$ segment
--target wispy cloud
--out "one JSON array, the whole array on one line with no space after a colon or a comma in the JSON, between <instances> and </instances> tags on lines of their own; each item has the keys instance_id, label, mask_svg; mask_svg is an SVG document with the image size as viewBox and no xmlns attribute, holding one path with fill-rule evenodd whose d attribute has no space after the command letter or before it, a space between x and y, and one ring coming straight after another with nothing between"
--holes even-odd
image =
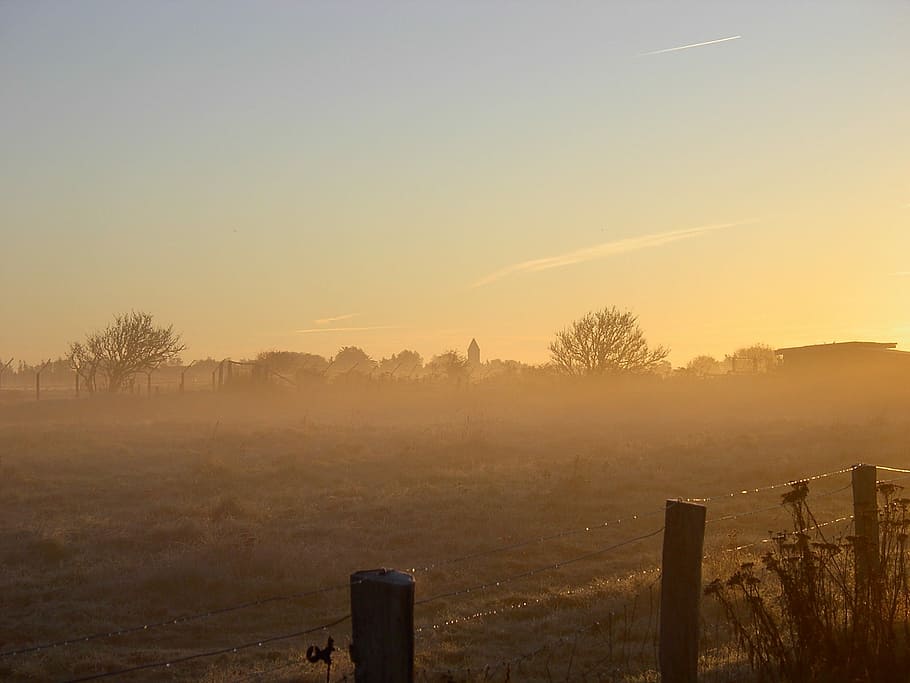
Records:
<instances>
[{"instance_id":1,"label":"wispy cloud","mask_svg":"<svg viewBox=\"0 0 910 683\"><path fill-rule=\"evenodd\" d=\"M361 327L322 327L302 329L294 331L299 334L325 333L344 332L366 331L379 330L400 329L400 326L365 326Z\"/></svg>"},{"instance_id":2,"label":"wispy cloud","mask_svg":"<svg viewBox=\"0 0 910 683\"><path fill-rule=\"evenodd\" d=\"M317 319L314 320L313 323L320 326L327 325L337 322L347 320L353 318L359 314L353 313L342 315Z\"/></svg>"},{"instance_id":3,"label":"wispy cloud","mask_svg":"<svg viewBox=\"0 0 910 683\"><path fill-rule=\"evenodd\" d=\"M904 277L910 277L910 271L897 271L892 273L893 276Z\"/></svg>"},{"instance_id":4,"label":"wispy cloud","mask_svg":"<svg viewBox=\"0 0 910 683\"><path fill-rule=\"evenodd\" d=\"M534 272L567 266L629 252L656 247L699 236L709 232L757 222L757 219L729 223L708 225L612 241L572 251L559 255L520 262L498 270L473 283L471 287L481 287L511 275L528 272Z\"/></svg>"},{"instance_id":5,"label":"wispy cloud","mask_svg":"<svg viewBox=\"0 0 910 683\"><path fill-rule=\"evenodd\" d=\"M641 56L645 56L661 54L711 45L741 39L742 35L737 35L691 44L667 48L641 53Z\"/></svg>"}]
</instances>

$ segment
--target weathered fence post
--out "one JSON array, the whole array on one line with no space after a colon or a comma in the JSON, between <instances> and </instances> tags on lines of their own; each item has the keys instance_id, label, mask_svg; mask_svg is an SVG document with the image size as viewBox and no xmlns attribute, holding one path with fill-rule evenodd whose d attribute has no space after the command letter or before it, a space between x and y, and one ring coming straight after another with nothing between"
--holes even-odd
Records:
<instances>
[{"instance_id":1,"label":"weathered fence post","mask_svg":"<svg viewBox=\"0 0 910 683\"><path fill-rule=\"evenodd\" d=\"M351 575L351 605L352 635L351 656L355 666L355 683L414 683L414 603L415 585L413 577L409 574L393 570L380 569L357 572Z\"/></svg>"},{"instance_id":2,"label":"weathered fence post","mask_svg":"<svg viewBox=\"0 0 910 683\"><path fill-rule=\"evenodd\" d=\"M80 394L80 376L78 372L76 372L75 375L75 394L76 398L79 398Z\"/></svg>"},{"instance_id":3,"label":"weathered fence post","mask_svg":"<svg viewBox=\"0 0 910 683\"><path fill-rule=\"evenodd\" d=\"M879 545L879 526L877 502L877 468L873 465L858 464L852 468L852 484L854 507L854 535L858 538L855 550L856 556L856 580L859 587L864 588L868 586L868 579L876 574L878 567Z\"/></svg>"},{"instance_id":4,"label":"weathered fence post","mask_svg":"<svg viewBox=\"0 0 910 683\"><path fill-rule=\"evenodd\" d=\"M695 683L698 677L699 608L702 589L701 577L706 510L705 506L669 499L666 504L661 583L659 659L662 682L667 683Z\"/></svg>"},{"instance_id":5,"label":"weathered fence post","mask_svg":"<svg viewBox=\"0 0 910 683\"><path fill-rule=\"evenodd\" d=\"M41 394L40 379L41 371L39 370L36 374L36 381L35 385L36 397L36 401L40 401L40 392Z\"/></svg>"}]
</instances>

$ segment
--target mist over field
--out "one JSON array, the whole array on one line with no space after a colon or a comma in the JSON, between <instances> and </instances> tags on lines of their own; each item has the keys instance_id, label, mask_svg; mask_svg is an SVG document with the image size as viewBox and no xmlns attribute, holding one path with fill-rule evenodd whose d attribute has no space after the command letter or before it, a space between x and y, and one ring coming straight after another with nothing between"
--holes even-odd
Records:
<instances>
[{"instance_id":1,"label":"mist over field","mask_svg":"<svg viewBox=\"0 0 910 683\"><path fill-rule=\"evenodd\" d=\"M729 3L381 2L10 0L0 3L0 611L0 681L435 683L910 683L910 276L910 5L901 2Z\"/></svg>"},{"instance_id":2,"label":"mist over field","mask_svg":"<svg viewBox=\"0 0 910 683\"><path fill-rule=\"evenodd\" d=\"M728 376L712 379L516 380L459 386L427 383L323 384L301 393L282 388L144 396L99 396L89 399L42 399L5 392L0 431L3 457L2 536L4 612L0 626L5 651L136 626L141 630L0 659L7 680L67 679L185 656L327 623L349 612L346 577L359 570L388 567L414 573L418 600L512 577L521 578L417 606L416 667L432 680L493 680L493 674L468 673L475 652L491 665L550 646L511 671L521 680L583 680L600 680L605 669L615 681L654 678L661 534L559 568L560 563L661 529L664 499L702 498L776 484L865 462L907 463L910 396L906 383L872 387L794 384L778 376ZM755 550L726 551L767 538L769 530L788 528L779 489L709 502L704 580L722 576ZM263 680L324 680L324 671L302 659L305 646L324 643L327 633L346 649L349 622L299 638L168 667L168 680L235 680L280 666ZM750 672L715 606L706 601L701 668L707 680L742 680ZM852 513L848 473L810 483L819 522ZM237 605L339 586L337 591L261 604L177 624L169 621ZM577 649L572 670L558 651L568 633ZM335 681L350 673L351 663L342 649L335 658ZM161 680L161 670L129 673L130 680Z\"/></svg>"}]
</instances>

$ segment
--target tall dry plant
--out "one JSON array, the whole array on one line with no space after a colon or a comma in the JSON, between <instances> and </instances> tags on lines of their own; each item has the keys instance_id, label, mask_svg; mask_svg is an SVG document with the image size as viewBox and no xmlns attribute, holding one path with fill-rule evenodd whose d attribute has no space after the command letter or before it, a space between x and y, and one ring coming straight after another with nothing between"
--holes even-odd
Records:
<instances>
[{"instance_id":1,"label":"tall dry plant","mask_svg":"<svg viewBox=\"0 0 910 683\"><path fill-rule=\"evenodd\" d=\"M879 549L877 565L868 573L867 580L857 581L857 556L867 551L866 539L853 536L826 538L808 504L809 485L800 481L782 499L791 514L793 530L776 534L773 549L762 556L761 563L747 562L725 580L715 579L704 590L719 602L752 667L762 681L811 682L887 683L910 680L910 593L907 582L907 534L910 523L910 499L899 496L903 488L892 484L879 484Z\"/></svg>"}]
</instances>

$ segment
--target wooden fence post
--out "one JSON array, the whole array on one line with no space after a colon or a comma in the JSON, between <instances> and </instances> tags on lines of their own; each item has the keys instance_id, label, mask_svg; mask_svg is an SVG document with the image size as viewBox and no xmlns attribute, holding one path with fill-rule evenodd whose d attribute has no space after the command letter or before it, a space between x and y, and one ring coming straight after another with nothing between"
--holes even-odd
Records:
<instances>
[{"instance_id":1,"label":"wooden fence post","mask_svg":"<svg viewBox=\"0 0 910 683\"><path fill-rule=\"evenodd\" d=\"M357 572L351 575L351 605L352 635L351 656L355 666L355 683L414 683L414 606L415 584L413 577L409 574L393 570L381 569Z\"/></svg>"},{"instance_id":2,"label":"wooden fence post","mask_svg":"<svg viewBox=\"0 0 910 683\"><path fill-rule=\"evenodd\" d=\"M41 371L39 370L36 374L36 382L35 386L36 396L36 401L40 401L40 394L41 390L40 383L40 379Z\"/></svg>"},{"instance_id":3,"label":"wooden fence post","mask_svg":"<svg viewBox=\"0 0 910 683\"><path fill-rule=\"evenodd\" d=\"M877 502L877 468L873 465L858 464L852 468L852 484L854 507L854 523L855 535L859 540L856 547L856 579L858 586L864 588L868 586L868 579L876 574L878 570L879 542L879 526Z\"/></svg>"},{"instance_id":4,"label":"wooden fence post","mask_svg":"<svg viewBox=\"0 0 910 683\"><path fill-rule=\"evenodd\" d=\"M702 560L706 510L705 506L674 500L667 500L666 504L661 583L659 660L662 682L667 683L696 683L698 676L699 608L702 589Z\"/></svg>"}]
</instances>

